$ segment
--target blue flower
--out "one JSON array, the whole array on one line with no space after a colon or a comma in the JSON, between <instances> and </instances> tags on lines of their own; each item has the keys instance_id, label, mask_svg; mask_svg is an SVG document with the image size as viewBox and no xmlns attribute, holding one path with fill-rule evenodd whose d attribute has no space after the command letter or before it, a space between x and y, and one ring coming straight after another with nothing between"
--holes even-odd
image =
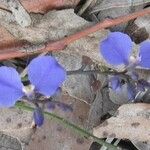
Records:
<instances>
[{"instance_id":1,"label":"blue flower","mask_svg":"<svg viewBox=\"0 0 150 150\"><path fill-rule=\"evenodd\" d=\"M150 68L150 41L144 41L146 42L142 42L141 44L139 56L140 58L139 66L146 68Z\"/></svg>"},{"instance_id":2,"label":"blue flower","mask_svg":"<svg viewBox=\"0 0 150 150\"><path fill-rule=\"evenodd\" d=\"M49 56L40 56L32 60L28 66L28 76L32 86L31 86L30 90L27 90L24 86L21 81L21 79L18 73L14 68L8 67L2 66L4 67L0 67L0 107L10 107L14 105L17 100L24 96L28 96L29 97L35 92L37 92L46 96L52 96L62 84L65 79L66 75L66 71L64 69L53 57Z\"/></svg>"},{"instance_id":3,"label":"blue flower","mask_svg":"<svg viewBox=\"0 0 150 150\"><path fill-rule=\"evenodd\" d=\"M44 116L41 108L40 107L36 107L34 110L33 115L35 124L40 127L41 126L43 125L44 120Z\"/></svg>"},{"instance_id":4,"label":"blue flower","mask_svg":"<svg viewBox=\"0 0 150 150\"><path fill-rule=\"evenodd\" d=\"M150 88L150 83L146 81L143 79L139 79L137 83L137 90L140 91L145 91L145 88Z\"/></svg>"},{"instance_id":5,"label":"blue flower","mask_svg":"<svg viewBox=\"0 0 150 150\"><path fill-rule=\"evenodd\" d=\"M23 90L22 92L23 86L23 85L21 81L21 77L20 79L18 72L15 69L10 67L7 67L3 66L5 67L0 67L0 106L5 107L9 107L14 105L16 101L17 100L21 98L24 94Z\"/></svg>"},{"instance_id":6,"label":"blue flower","mask_svg":"<svg viewBox=\"0 0 150 150\"><path fill-rule=\"evenodd\" d=\"M134 100L136 96L137 93L136 88L134 84L128 83L127 85L128 99L130 100Z\"/></svg>"},{"instance_id":7,"label":"blue flower","mask_svg":"<svg viewBox=\"0 0 150 150\"><path fill-rule=\"evenodd\" d=\"M131 57L132 49L132 42L129 36L126 34L119 32L113 32L109 34L109 36L100 43L100 52L105 60L110 64L114 65L114 66L118 65L122 65L123 64L127 66L131 65L131 63L134 63L133 67L134 66L136 67L137 65L146 68L150 68L150 41L145 41L141 43L140 48L139 56L134 60L134 62L130 58L134 58L132 57Z\"/></svg>"},{"instance_id":8,"label":"blue flower","mask_svg":"<svg viewBox=\"0 0 150 150\"><path fill-rule=\"evenodd\" d=\"M110 85L112 89L119 92L121 88L121 80L119 76L114 76L110 78Z\"/></svg>"},{"instance_id":9,"label":"blue flower","mask_svg":"<svg viewBox=\"0 0 150 150\"><path fill-rule=\"evenodd\" d=\"M128 65L129 61L129 57L131 53L132 49L132 42L129 36L120 32L112 32L114 33L110 33L110 34L106 39L101 42L100 47L100 51L105 60L109 63L113 65L118 65L123 64Z\"/></svg>"},{"instance_id":10,"label":"blue flower","mask_svg":"<svg viewBox=\"0 0 150 150\"><path fill-rule=\"evenodd\" d=\"M109 34L109 36L100 43L100 52L105 60L110 64L114 66L123 65L125 66L126 70L126 74L129 75L134 82L131 85L130 80L127 80L127 84L128 98L131 100L135 98L136 94L139 90L145 90L145 88L150 87L148 82L142 80L143 82L140 81L138 75L135 71L135 68L138 66L150 69L150 41L146 41L142 43L141 42L139 54L135 59L132 55L131 57L132 49L132 42L129 36L126 34L119 32L113 32ZM121 80L119 76L119 75L111 78L110 81L111 88L117 92L121 89Z\"/></svg>"}]
</instances>

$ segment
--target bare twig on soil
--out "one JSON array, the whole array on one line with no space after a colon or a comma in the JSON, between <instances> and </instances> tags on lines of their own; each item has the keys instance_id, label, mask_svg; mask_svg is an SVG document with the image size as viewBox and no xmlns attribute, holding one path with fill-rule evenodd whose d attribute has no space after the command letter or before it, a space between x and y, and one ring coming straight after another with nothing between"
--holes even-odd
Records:
<instances>
[{"instance_id":1,"label":"bare twig on soil","mask_svg":"<svg viewBox=\"0 0 150 150\"><path fill-rule=\"evenodd\" d=\"M29 51L28 53L21 50L23 45L21 45L17 47L12 47L8 49L2 50L0 53L0 60L9 59L13 58L26 56L49 51L59 51L65 49L66 46L74 42L75 41L80 39L88 35L100 30L117 25L122 23L127 22L136 18L139 17L143 16L147 14L150 14L150 10L149 8L136 12L132 13L128 15L119 17L115 19L107 19L102 22L99 23L82 31L78 32L74 34L59 40L58 41L45 43L44 49L43 47L38 49L39 50L33 51Z\"/></svg>"}]
</instances>

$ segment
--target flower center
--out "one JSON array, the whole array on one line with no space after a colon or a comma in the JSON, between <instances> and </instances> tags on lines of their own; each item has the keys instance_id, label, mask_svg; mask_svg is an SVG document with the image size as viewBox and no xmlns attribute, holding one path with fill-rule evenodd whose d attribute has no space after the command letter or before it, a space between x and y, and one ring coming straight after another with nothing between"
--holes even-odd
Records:
<instances>
[{"instance_id":1,"label":"flower center","mask_svg":"<svg viewBox=\"0 0 150 150\"><path fill-rule=\"evenodd\" d=\"M23 91L27 97L31 96L34 92L35 86L31 84L32 85L24 86L22 90L23 90Z\"/></svg>"}]
</instances>

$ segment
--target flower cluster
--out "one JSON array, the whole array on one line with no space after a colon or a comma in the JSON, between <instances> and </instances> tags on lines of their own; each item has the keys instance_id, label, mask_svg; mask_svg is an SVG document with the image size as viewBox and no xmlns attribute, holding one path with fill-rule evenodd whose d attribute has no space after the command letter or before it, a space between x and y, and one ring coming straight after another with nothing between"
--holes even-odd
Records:
<instances>
[{"instance_id":1,"label":"flower cluster","mask_svg":"<svg viewBox=\"0 0 150 150\"><path fill-rule=\"evenodd\" d=\"M100 52L105 60L110 64L116 67L119 65L124 65L125 69L124 70L124 76L125 74L127 78L126 79L128 95L129 100L134 100L136 95L138 91L144 91L145 89L150 87L150 83L146 81L143 79L139 79L138 75L136 72L136 67L138 66L143 68L148 69L150 68L150 41L143 41L145 42L141 43L139 53L137 57L134 57L130 54L132 54L132 41L128 35L120 32L111 32L108 37L100 43ZM116 73L116 75L110 78L110 80L111 88L117 92L118 92L121 90L122 86L122 76L118 74L118 76Z\"/></svg>"},{"instance_id":2,"label":"flower cluster","mask_svg":"<svg viewBox=\"0 0 150 150\"><path fill-rule=\"evenodd\" d=\"M13 68L4 66L0 67L0 107L9 107L13 106L16 102L18 100L24 96L26 96L27 97L29 101L35 99L35 94L39 93L47 97L53 96L62 84L66 77L66 72L65 70L53 57L49 56L40 56L32 60L28 66L28 78L30 82L31 83L30 88L25 87L21 81L21 79L17 71ZM34 117L35 123L39 126L43 125L44 117L41 108L37 106L34 111Z\"/></svg>"},{"instance_id":3,"label":"flower cluster","mask_svg":"<svg viewBox=\"0 0 150 150\"><path fill-rule=\"evenodd\" d=\"M24 86L18 73L14 68L4 66L0 67L0 107L9 107L14 106L17 100L21 99L24 95L28 101L33 102L36 106L33 113L34 120L37 126L41 126L44 121L44 117L43 112L37 101L38 101L37 95L43 95L48 98L54 96L59 90L66 77L66 72L64 68L56 61L56 59L50 56L39 56L32 60L28 66L28 78L30 82L30 85ZM123 72L119 72L115 71L110 79L111 88L117 92L118 92L122 89L122 85L126 83L127 85L128 96L130 100L134 100L137 92L140 91L144 91L145 89L150 87L150 83L144 80L145 79L140 79L136 71L136 67L139 66L143 68L150 69L150 42L148 41L143 42L140 46L140 50L138 55L135 59L132 55L131 57L132 47L132 42L129 36L123 33L119 32L112 32L107 38L101 42L100 47L100 52L106 61L110 64L116 66L124 64L125 68ZM56 106L65 111L72 111L72 108L66 104L56 101L55 102L50 100L48 101L44 100L48 103L45 103L48 109L54 109Z\"/></svg>"}]
</instances>

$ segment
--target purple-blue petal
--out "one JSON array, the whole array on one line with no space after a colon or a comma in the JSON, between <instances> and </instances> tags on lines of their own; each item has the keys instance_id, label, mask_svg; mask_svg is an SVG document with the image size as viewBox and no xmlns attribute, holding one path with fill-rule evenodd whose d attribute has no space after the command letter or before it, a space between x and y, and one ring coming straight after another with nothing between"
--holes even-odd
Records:
<instances>
[{"instance_id":1,"label":"purple-blue petal","mask_svg":"<svg viewBox=\"0 0 150 150\"><path fill-rule=\"evenodd\" d=\"M146 68L150 68L150 41L144 41L146 42L142 42L140 48L140 53L139 54L141 58L141 60L139 64L140 66Z\"/></svg>"},{"instance_id":2,"label":"purple-blue petal","mask_svg":"<svg viewBox=\"0 0 150 150\"><path fill-rule=\"evenodd\" d=\"M134 72L136 71L131 71L127 73L129 74L127 75L132 76L130 77L134 80L138 80L139 76L138 73Z\"/></svg>"},{"instance_id":3,"label":"purple-blue petal","mask_svg":"<svg viewBox=\"0 0 150 150\"><path fill-rule=\"evenodd\" d=\"M23 85L21 81L21 77L20 79L18 72L15 69L11 67L7 67L3 66L4 67L0 67L0 107L10 107L14 105L17 100L21 98L24 94L22 91L23 87Z\"/></svg>"},{"instance_id":4,"label":"purple-blue petal","mask_svg":"<svg viewBox=\"0 0 150 150\"><path fill-rule=\"evenodd\" d=\"M120 78L118 76L114 76L110 78L111 89L112 88L114 90L120 89L121 87Z\"/></svg>"},{"instance_id":5,"label":"purple-blue petal","mask_svg":"<svg viewBox=\"0 0 150 150\"><path fill-rule=\"evenodd\" d=\"M147 81L143 79L139 79L141 80L138 80L138 84L142 85L144 88L150 88L150 83Z\"/></svg>"},{"instance_id":6,"label":"purple-blue petal","mask_svg":"<svg viewBox=\"0 0 150 150\"><path fill-rule=\"evenodd\" d=\"M104 40L101 42L100 47L100 52L105 60L109 63L113 65L118 65L123 64L127 65L129 61L129 57L131 53L132 49L132 42L130 37L126 34L119 32L113 32L111 33L110 33L108 37Z\"/></svg>"},{"instance_id":7,"label":"purple-blue petal","mask_svg":"<svg viewBox=\"0 0 150 150\"><path fill-rule=\"evenodd\" d=\"M33 84L38 92L45 95L46 96L52 96L62 84L66 77L66 72L64 68L56 61L56 59L50 56L39 56L31 61L28 67L28 74L30 82Z\"/></svg>"},{"instance_id":8,"label":"purple-blue petal","mask_svg":"<svg viewBox=\"0 0 150 150\"><path fill-rule=\"evenodd\" d=\"M137 85L137 90L140 91L144 92L145 90L145 86L142 84L138 82Z\"/></svg>"},{"instance_id":9,"label":"purple-blue petal","mask_svg":"<svg viewBox=\"0 0 150 150\"><path fill-rule=\"evenodd\" d=\"M43 125L44 121L44 116L42 111L40 107L36 107L34 110L33 115L34 121L36 125L40 127L41 126Z\"/></svg>"},{"instance_id":10,"label":"purple-blue petal","mask_svg":"<svg viewBox=\"0 0 150 150\"><path fill-rule=\"evenodd\" d=\"M57 106L63 111L68 112L72 112L73 110L73 108L69 105L61 102L57 102Z\"/></svg>"},{"instance_id":11,"label":"purple-blue petal","mask_svg":"<svg viewBox=\"0 0 150 150\"><path fill-rule=\"evenodd\" d=\"M137 93L136 91L136 87L132 84L128 83L127 87L128 95L128 99L130 100L134 100Z\"/></svg>"},{"instance_id":12,"label":"purple-blue petal","mask_svg":"<svg viewBox=\"0 0 150 150\"><path fill-rule=\"evenodd\" d=\"M51 101L46 104L46 105L49 110L54 110L56 107L56 103L52 101Z\"/></svg>"}]
</instances>

